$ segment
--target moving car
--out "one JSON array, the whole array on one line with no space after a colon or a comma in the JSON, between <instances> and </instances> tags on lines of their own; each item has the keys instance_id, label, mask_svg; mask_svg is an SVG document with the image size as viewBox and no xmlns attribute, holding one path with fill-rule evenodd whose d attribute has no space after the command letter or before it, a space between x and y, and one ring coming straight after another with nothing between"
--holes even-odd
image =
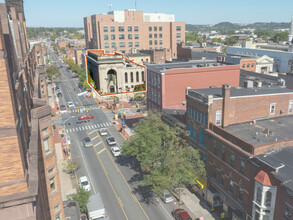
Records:
<instances>
[{"instance_id":1,"label":"moving car","mask_svg":"<svg viewBox=\"0 0 293 220\"><path fill-rule=\"evenodd\" d=\"M119 147L111 147L111 151L114 157L116 157L121 156L121 152Z\"/></svg>"},{"instance_id":2,"label":"moving car","mask_svg":"<svg viewBox=\"0 0 293 220\"><path fill-rule=\"evenodd\" d=\"M91 190L91 186L87 176L83 176L79 178L79 186L86 190L86 191L90 191Z\"/></svg>"},{"instance_id":3,"label":"moving car","mask_svg":"<svg viewBox=\"0 0 293 220\"><path fill-rule=\"evenodd\" d=\"M101 136L106 136L107 134L107 129L106 128L103 128L99 129L99 132Z\"/></svg>"},{"instance_id":4,"label":"moving car","mask_svg":"<svg viewBox=\"0 0 293 220\"><path fill-rule=\"evenodd\" d=\"M175 209L177 210L173 210L172 213L173 217L177 220L192 220L192 219L188 213L188 212L183 209Z\"/></svg>"},{"instance_id":5,"label":"moving car","mask_svg":"<svg viewBox=\"0 0 293 220\"><path fill-rule=\"evenodd\" d=\"M91 115L82 115L77 119L79 120L83 120L91 119L95 118Z\"/></svg>"},{"instance_id":6,"label":"moving car","mask_svg":"<svg viewBox=\"0 0 293 220\"><path fill-rule=\"evenodd\" d=\"M86 98L90 98L91 96L90 92L89 94L88 92L86 95Z\"/></svg>"},{"instance_id":7,"label":"moving car","mask_svg":"<svg viewBox=\"0 0 293 220\"><path fill-rule=\"evenodd\" d=\"M67 102L67 107L70 108L74 108L75 107L73 102Z\"/></svg>"},{"instance_id":8,"label":"moving car","mask_svg":"<svg viewBox=\"0 0 293 220\"><path fill-rule=\"evenodd\" d=\"M83 139L83 143L85 147L92 147L92 145L91 141L89 137L87 137Z\"/></svg>"},{"instance_id":9,"label":"moving car","mask_svg":"<svg viewBox=\"0 0 293 220\"><path fill-rule=\"evenodd\" d=\"M162 199L164 203L169 203L173 201L173 198L168 190L163 190L161 195L161 199Z\"/></svg>"},{"instance_id":10,"label":"moving car","mask_svg":"<svg viewBox=\"0 0 293 220\"><path fill-rule=\"evenodd\" d=\"M66 110L66 106L65 105L61 105L60 108L60 110Z\"/></svg>"},{"instance_id":11,"label":"moving car","mask_svg":"<svg viewBox=\"0 0 293 220\"><path fill-rule=\"evenodd\" d=\"M107 137L106 142L107 140L108 145L115 145L116 144L115 139L115 138L111 136L112 137Z\"/></svg>"},{"instance_id":12,"label":"moving car","mask_svg":"<svg viewBox=\"0 0 293 220\"><path fill-rule=\"evenodd\" d=\"M57 92L57 97L62 97L62 93L61 92Z\"/></svg>"}]
</instances>

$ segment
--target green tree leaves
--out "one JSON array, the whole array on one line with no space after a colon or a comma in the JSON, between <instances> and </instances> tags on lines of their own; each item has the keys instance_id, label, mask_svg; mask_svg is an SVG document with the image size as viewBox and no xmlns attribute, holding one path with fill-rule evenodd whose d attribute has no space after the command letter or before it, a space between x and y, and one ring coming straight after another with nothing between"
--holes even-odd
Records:
<instances>
[{"instance_id":1,"label":"green tree leaves","mask_svg":"<svg viewBox=\"0 0 293 220\"><path fill-rule=\"evenodd\" d=\"M154 192L159 193L164 189L174 189L175 187L179 187L186 183L195 184L195 178L200 176L205 175L205 171L203 162L200 159L197 151L191 147L186 141L187 132L177 127L170 127L161 120L160 115L156 113L157 114L150 114L148 118L141 119L136 126L135 134L131 139L124 142L122 150L125 155L136 158L140 163L142 171L144 171L144 178L141 184L144 185L150 185Z\"/></svg>"},{"instance_id":2,"label":"green tree leaves","mask_svg":"<svg viewBox=\"0 0 293 220\"><path fill-rule=\"evenodd\" d=\"M86 206L89 200L90 194L90 193L81 187L78 186L77 191L77 193L72 196L72 199L77 201L79 204L80 209L81 213L85 213L87 212L87 208Z\"/></svg>"},{"instance_id":3,"label":"green tree leaves","mask_svg":"<svg viewBox=\"0 0 293 220\"><path fill-rule=\"evenodd\" d=\"M46 70L46 74L50 81L53 81L55 79L61 74L59 69L58 67L54 65L49 65L51 66L48 66Z\"/></svg>"}]
</instances>

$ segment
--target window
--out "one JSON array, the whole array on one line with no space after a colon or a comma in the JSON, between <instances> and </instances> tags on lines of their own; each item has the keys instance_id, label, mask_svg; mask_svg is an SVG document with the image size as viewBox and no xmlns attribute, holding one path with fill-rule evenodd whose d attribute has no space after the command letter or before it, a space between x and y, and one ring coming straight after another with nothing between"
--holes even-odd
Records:
<instances>
[{"instance_id":1,"label":"window","mask_svg":"<svg viewBox=\"0 0 293 220\"><path fill-rule=\"evenodd\" d=\"M111 44L112 48L116 47L116 42L112 42Z\"/></svg>"},{"instance_id":2,"label":"window","mask_svg":"<svg viewBox=\"0 0 293 220\"><path fill-rule=\"evenodd\" d=\"M243 64L242 67L243 68L245 69L245 64Z\"/></svg>"},{"instance_id":3,"label":"window","mask_svg":"<svg viewBox=\"0 0 293 220\"><path fill-rule=\"evenodd\" d=\"M285 202L284 216L286 219L291 220L292 218L293 207L286 203Z\"/></svg>"},{"instance_id":4,"label":"window","mask_svg":"<svg viewBox=\"0 0 293 220\"><path fill-rule=\"evenodd\" d=\"M152 40L149 40L149 45L152 45Z\"/></svg>"},{"instance_id":5,"label":"window","mask_svg":"<svg viewBox=\"0 0 293 220\"><path fill-rule=\"evenodd\" d=\"M241 184L239 184L238 187L238 198L242 203L243 197L243 188Z\"/></svg>"},{"instance_id":6,"label":"window","mask_svg":"<svg viewBox=\"0 0 293 220\"><path fill-rule=\"evenodd\" d=\"M54 168L50 168L52 169L48 170L48 173L49 175L53 173L54 172Z\"/></svg>"},{"instance_id":7,"label":"window","mask_svg":"<svg viewBox=\"0 0 293 220\"><path fill-rule=\"evenodd\" d=\"M131 83L133 83L133 72L131 72L130 75L131 79Z\"/></svg>"},{"instance_id":8,"label":"window","mask_svg":"<svg viewBox=\"0 0 293 220\"><path fill-rule=\"evenodd\" d=\"M125 83L128 83L128 74L129 73L125 72Z\"/></svg>"},{"instance_id":9,"label":"window","mask_svg":"<svg viewBox=\"0 0 293 220\"><path fill-rule=\"evenodd\" d=\"M104 40L108 40L109 36L108 38L108 34L105 34L104 36Z\"/></svg>"},{"instance_id":10,"label":"window","mask_svg":"<svg viewBox=\"0 0 293 220\"><path fill-rule=\"evenodd\" d=\"M119 40L124 39L124 34L119 34L119 39L121 39Z\"/></svg>"},{"instance_id":11,"label":"window","mask_svg":"<svg viewBox=\"0 0 293 220\"><path fill-rule=\"evenodd\" d=\"M135 34L135 39L139 39L139 34Z\"/></svg>"},{"instance_id":12,"label":"window","mask_svg":"<svg viewBox=\"0 0 293 220\"><path fill-rule=\"evenodd\" d=\"M158 91L158 104L160 105L161 104L160 93Z\"/></svg>"},{"instance_id":13,"label":"window","mask_svg":"<svg viewBox=\"0 0 293 220\"><path fill-rule=\"evenodd\" d=\"M221 125L221 110L217 110L219 111L216 111L216 125Z\"/></svg>"},{"instance_id":14,"label":"window","mask_svg":"<svg viewBox=\"0 0 293 220\"><path fill-rule=\"evenodd\" d=\"M109 43L107 42L105 42L104 45L105 48L109 48Z\"/></svg>"},{"instance_id":15,"label":"window","mask_svg":"<svg viewBox=\"0 0 293 220\"><path fill-rule=\"evenodd\" d=\"M48 128L44 128L43 130L42 128L42 132L43 136L47 134L48 132Z\"/></svg>"},{"instance_id":16,"label":"window","mask_svg":"<svg viewBox=\"0 0 293 220\"><path fill-rule=\"evenodd\" d=\"M138 26L134 26L134 31L138 32L136 31L138 31Z\"/></svg>"},{"instance_id":17,"label":"window","mask_svg":"<svg viewBox=\"0 0 293 220\"><path fill-rule=\"evenodd\" d=\"M154 26L154 31L157 31L157 26Z\"/></svg>"},{"instance_id":18,"label":"window","mask_svg":"<svg viewBox=\"0 0 293 220\"><path fill-rule=\"evenodd\" d=\"M139 46L139 42L135 42L135 47L138 47Z\"/></svg>"},{"instance_id":19,"label":"window","mask_svg":"<svg viewBox=\"0 0 293 220\"><path fill-rule=\"evenodd\" d=\"M230 193L233 193L233 182L231 178L230 177L229 182L228 189Z\"/></svg>"},{"instance_id":20,"label":"window","mask_svg":"<svg viewBox=\"0 0 293 220\"><path fill-rule=\"evenodd\" d=\"M157 34L155 32L154 37L155 38L157 38Z\"/></svg>"},{"instance_id":21,"label":"window","mask_svg":"<svg viewBox=\"0 0 293 220\"><path fill-rule=\"evenodd\" d=\"M220 177L220 184L223 185L224 185L224 176L225 174L223 170L221 170Z\"/></svg>"},{"instance_id":22,"label":"window","mask_svg":"<svg viewBox=\"0 0 293 220\"><path fill-rule=\"evenodd\" d=\"M159 26L159 31L162 31L162 26Z\"/></svg>"},{"instance_id":23,"label":"window","mask_svg":"<svg viewBox=\"0 0 293 220\"><path fill-rule=\"evenodd\" d=\"M118 28L119 32L124 32L124 26L119 26Z\"/></svg>"},{"instance_id":24,"label":"window","mask_svg":"<svg viewBox=\"0 0 293 220\"><path fill-rule=\"evenodd\" d=\"M144 76L144 71L142 71L141 74L142 82L144 82L145 81Z\"/></svg>"},{"instance_id":25,"label":"window","mask_svg":"<svg viewBox=\"0 0 293 220\"><path fill-rule=\"evenodd\" d=\"M217 154L217 141L214 141L213 150L213 152L216 156Z\"/></svg>"},{"instance_id":26,"label":"window","mask_svg":"<svg viewBox=\"0 0 293 220\"><path fill-rule=\"evenodd\" d=\"M252 62L251 67L252 68L254 68L254 64Z\"/></svg>"},{"instance_id":27,"label":"window","mask_svg":"<svg viewBox=\"0 0 293 220\"><path fill-rule=\"evenodd\" d=\"M162 40L159 40L159 44L162 45Z\"/></svg>"},{"instance_id":28,"label":"window","mask_svg":"<svg viewBox=\"0 0 293 220\"><path fill-rule=\"evenodd\" d=\"M157 45L157 40L154 40L154 44Z\"/></svg>"},{"instance_id":29,"label":"window","mask_svg":"<svg viewBox=\"0 0 293 220\"><path fill-rule=\"evenodd\" d=\"M262 198L262 191L260 187L257 187L256 198L256 202L260 204L261 204Z\"/></svg>"},{"instance_id":30,"label":"window","mask_svg":"<svg viewBox=\"0 0 293 220\"><path fill-rule=\"evenodd\" d=\"M196 140L196 128L192 126L194 125L191 123L190 126L190 136L195 142Z\"/></svg>"},{"instance_id":31,"label":"window","mask_svg":"<svg viewBox=\"0 0 293 220\"><path fill-rule=\"evenodd\" d=\"M217 169L215 164L213 164L213 177L216 178L216 171Z\"/></svg>"},{"instance_id":32,"label":"window","mask_svg":"<svg viewBox=\"0 0 293 220\"><path fill-rule=\"evenodd\" d=\"M157 80L155 79L157 79L155 74L153 74L154 78L154 85L155 87L157 83L156 82Z\"/></svg>"},{"instance_id":33,"label":"window","mask_svg":"<svg viewBox=\"0 0 293 220\"><path fill-rule=\"evenodd\" d=\"M176 26L176 31L181 31L181 26Z\"/></svg>"},{"instance_id":34,"label":"window","mask_svg":"<svg viewBox=\"0 0 293 220\"><path fill-rule=\"evenodd\" d=\"M149 33L149 38L152 38L152 33Z\"/></svg>"},{"instance_id":35,"label":"window","mask_svg":"<svg viewBox=\"0 0 293 220\"><path fill-rule=\"evenodd\" d=\"M291 100L290 99L289 104L288 112L291 113L293 112L293 100Z\"/></svg>"},{"instance_id":36,"label":"window","mask_svg":"<svg viewBox=\"0 0 293 220\"><path fill-rule=\"evenodd\" d=\"M119 45L121 47L125 47L125 42L120 42Z\"/></svg>"},{"instance_id":37,"label":"window","mask_svg":"<svg viewBox=\"0 0 293 220\"><path fill-rule=\"evenodd\" d=\"M160 33L159 36L159 38L162 38L162 33Z\"/></svg>"},{"instance_id":38,"label":"window","mask_svg":"<svg viewBox=\"0 0 293 220\"><path fill-rule=\"evenodd\" d=\"M274 103L270 104L270 113L271 115L275 114L275 109L276 105L277 104Z\"/></svg>"},{"instance_id":39,"label":"window","mask_svg":"<svg viewBox=\"0 0 293 220\"><path fill-rule=\"evenodd\" d=\"M115 32L115 27L113 26L111 26L110 30L111 32Z\"/></svg>"},{"instance_id":40,"label":"window","mask_svg":"<svg viewBox=\"0 0 293 220\"><path fill-rule=\"evenodd\" d=\"M55 190L55 184L54 177L49 180L50 186L51 191Z\"/></svg>"},{"instance_id":41,"label":"window","mask_svg":"<svg viewBox=\"0 0 293 220\"><path fill-rule=\"evenodd\" d=\"M181 38L181 33L176 33L176 37L179 38Z\"/></svg>"},{"instance_id":42,"label":"window","mask_svg":"<svg viewBox=\"0 0 293 220\"><path fill-rule=\"evenodd\" d=\"M181 42L181 40L176 40L176 44L180 44ZM175 55L175 54L174 53L174 55Z\"/></svg>"},{"instance_id":43,"label":"window","mask_svg":"<svg viewBox=\"0 0 293 220\"><path fill-rule=\"evenodd\" d=\"M240 160L239 172L242 174L244 174L245 167L245 163L244 160Z\"/></svg>"},{"instance_id":44,"label":"window","mask_svg":"<svg viewBox=\"0 0 293 220\"><path fill-rule=\"evenodd\" d=\"M132 42L128 42L129 47L132 47L133 45L133 43Z\"/></svg>"},{"instance_id":45,"label":"window","mask_svg":"<svg viewBox=\"0 0 293 220\"><path fill-rule=\"evenodd\" d=\"M111 40L115 40L115 34L111 34Z\"/></svg>"},{"instance_id":46,"label":"window","mask_svg":"<svg viewBox=\"0 0 293 220\"><path fill-rule=\"evenodd\" d=\"M221 158L224 162L225 160L225 148L223 146L221 153Z\"/></svg>"},{"instance_id":47,"label":"window","mask_svg":"<svg viewBox=\"0 0 293 220\"><path fill-rule=\"evenodd\" d=\"M235 164L235 155L231 153L230 158L230 166L234 168Z\"/></svg>"},{"instance_id":48,"label":"window","mask_svg":"<svg viewBox=\"0 0 293 220\"><path fill-rule=\"evenodd\" d=\"M250 64L247 64L247 68L250 68Z\"/></svg>"},{"instance_id":49,"label":"window","mask_svg":"<svg viewBox=\"0 0 293 220\"><path fill-rule=\"evenodd\" d=\"M132 39L132 34L128 34L128 39Z\"/></svg>"},{"instance_id":50,"label":"window","mask_svg":"<svg viewBox=\"0 0 293 220\"><path fill-rule=\"evenodd\" d=\"M139 82L139 72L137 70L136 75L136 82Z\"/></svg>"},{"instance_id":51,"label":"window","mask_svg":"<svg viewBox=\"0 0 293 220\"><path fill-rule=\"evenodd\" d=\"M60 213L58 213L55 217L56 220L60 220Z\"/></svg>"},{"instance_id":52,"label":"window","mask_svg":"<svg viewBox=\"0 0 293 220\"><path fill-rule=\"evenodd\" d=\"M271 205L272 196L272 192L271 191L267 191L265 194L265 206L266 206L270 207Z\"/></svg>"},{"instance_id":53,"label":"window","mask_svg":"<svg viewBox=\"0 0 293 220\"><path fill-rule=\"evenodd\" d=\"M128 31L131 32L132 30L132 26L128 26Z\"/></svg>"},{"instance_id":54,"label":"window","mask_svg":"<svg viewBox=\"0 0 293 220\"><path fill-rule=\"evenodd\" d=\"M200 145L203 145L201 146L206 147L206 137L205 133L203 129L200 129L199 132L199 141Z\"/></svg>"},{"instance_id":55,"label":"window","mask_svg":"<svg viewBox=\"0 0 293 220\"><path fill-rule=\"evenodd\" d=\"M50 145L48 137L47 139L45 139L43 143L44 143L44 147L45 153L48 153L50 150Z\"/></svg>"},{"instance_id":56,"label":"window","mask_svg":"<svg viewBox=\"0 0 293 220\"><path fill-rule=\"evenodd\" d=\"M103 27L104 32L108 32L108 27L106 26Z\"/></svg>"},{"instance_id":57,"label":"window","mask_svg":"<svg viewBox=\"0 0 293 220\"><path fill-rule=\"evenodd\" d=\"M152 31L152 26L149 26L149 31Z\"/></svg>"},{"instance_id":58,"label":"window","mask_svg":"<svg viewBox=\"0 0 293 220\"><path fill-rule=\"evenodd\" d=\"M157 84L158 88L160 88L160 75L158 75Z\"/></svg>"}]
</instances>

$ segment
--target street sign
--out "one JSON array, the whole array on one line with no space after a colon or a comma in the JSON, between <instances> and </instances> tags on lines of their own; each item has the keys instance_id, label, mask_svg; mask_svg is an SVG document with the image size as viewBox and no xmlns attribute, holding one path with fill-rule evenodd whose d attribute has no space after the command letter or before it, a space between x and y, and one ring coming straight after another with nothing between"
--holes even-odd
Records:
<instances>
[{"instance_id":1,"label":"street sign","mask_svg":"<svg viewBox=\"0 0 293 220\"><path fill-rule=\"evenodd\" d=\"M67 136L67 144L71 144L70 138L71 137Z\"/></svg>"}]
</instances>

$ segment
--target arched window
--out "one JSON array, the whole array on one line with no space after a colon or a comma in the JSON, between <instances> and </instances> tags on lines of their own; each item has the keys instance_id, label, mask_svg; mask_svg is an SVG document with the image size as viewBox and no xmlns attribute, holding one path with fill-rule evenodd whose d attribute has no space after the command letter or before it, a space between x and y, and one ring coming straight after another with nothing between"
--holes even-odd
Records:
<instances>
[{"instance_id":1,"label":"arched window","mask_svg":"<svg viewBox=\"0 0 293 220\"><path fill-rule=\"evenodd\" d=\"M136 75L136 82L139 82L139 72L137 70Z\"/></svg>"},{"instance_id":2,"label":"arched window","mask_svg":"<svg viewBox=\"0 0 293 220\"><path fill-rule=\"evenodd\" d=\"M265 194L265 206L271 206L272 194L272 192L271 191L267 191Z\"/></svg>"},{"instance_id":3,"label":"arched window","mask_svg":"<svg viewBox=\"0 0 293 220\"><path fill-rule=\"evenodd\" d=\"M144 82L145 81L144 76L144 71L142 71L141 74L142 82Z\"/></svg>"},{"instance_id":4,"label":"arched window","mask_svg":"<svg viewBox=\"0 0 293 220\"><path fill-rule=\"evenodd\" d=\"M129 73L125 72L125 83L128 83L128 74Z\"/></svg>"},{"instance_id":5,"label":"arched window","mask_svg":"<svg viewBox=\"0 0 293 220\"><path fill-rule=\"evenodd\" d=\"M257 188L256 197L256 201L260 204L261 204L262 198L262 191L260 187Z\"/></svg>"},{"instance_id":6,"label":"arched window","mask_svg":"<svg viewBox=\"0 0 293 220\"><path fill-rule=\"evenodd\" d=\"M131 83L133 83L133 72L131 72L130 75L131 79Z\"/></svg>"}]
</instances>

